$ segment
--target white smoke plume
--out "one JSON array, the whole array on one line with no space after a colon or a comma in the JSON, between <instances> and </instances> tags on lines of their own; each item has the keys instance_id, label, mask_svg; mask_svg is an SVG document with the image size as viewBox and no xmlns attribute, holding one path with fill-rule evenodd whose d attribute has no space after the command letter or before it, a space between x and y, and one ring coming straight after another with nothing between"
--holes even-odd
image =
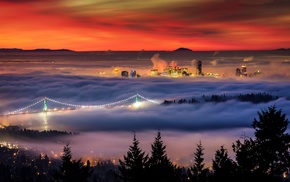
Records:
<instances>
[{"instance_id":1,"label":"white smoke plume","mask_svg":"<svg viewBox=\"0 0 290 182\"><path fill-rule=\"evenodd\" d=\"M213 54L213 56L217 56L215 55L219 54L219 51L215 51Z\"/></svg>"},{"instance_id":2,"label":"white smoke plume","mask_svg":"<svg viewBox=\"0 0 290 182\"><path fill-rule=\"evenodd\" d=\"M161 55L159 54L154 54L152 58L151 59L151 60L153 64L153 69L158 69L158 71L162 71L166 68L168 67L168 63L164 60L159 57Z\"/></svg>"},{"instance_id":3,"label":"white smoke plume","mask_svg":"<svg viewBox=\"0 0 290 182\"><path fill-rule=\"evenodd\" d=\"M199 60L193 59L191 62L191 66L196 67L197 61Z\"/></svg>"},{"instance_id":4,"label":"white smoke plume","mask_svg":"<svg viewBox=\"0 0 290 182\"><path fill-rule=\"evenodd\" d=\"M173 68L177 66L177 62L173 60L172 62L171 60L170 66L174 67Z\"/></svg>"},{"instance_id":5,"label":"white smoke plume","mask_svg":"<svg viewBox=\"0 0 290 182\"><path fill-rule=\"evenodd\" d=\"M211 65L215 66L219 63L218 62L217 60L212 60L211 62L210 60Z\"/></svg>"}]
</instances>

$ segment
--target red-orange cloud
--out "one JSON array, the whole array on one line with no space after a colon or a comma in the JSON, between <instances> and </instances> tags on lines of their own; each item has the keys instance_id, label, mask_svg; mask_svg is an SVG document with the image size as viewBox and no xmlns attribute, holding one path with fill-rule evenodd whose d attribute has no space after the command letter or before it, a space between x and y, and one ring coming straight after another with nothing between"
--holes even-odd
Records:
<instances>
[{"instance_id":1,"label":"red-orange cloud","mask_svg":"<svg viewBox=\"0 0 290 182\"><path fill-rule=\"evenodd\" d=\"M77 50L142 50L155 50L160 49L171 50L180 47L188 47L195 50L256 49L273 49L283 47L290 47L290 14L288 9L290 2L285 0L276 1L262 0L253 2L249 0L239 1L230 0L224 1L213 0L203 1L171 0L166 3L162 0L143 2L143 5L131 0L121 1L82 1L84 4L78 4L74 1L29 1L25 0L11 1L2 1L0 3L0 22L1 26L0 33L0 47L15 47L27 49L40 48L50 48L54 49L65 48Z\"/></svg>"}]
</instances>

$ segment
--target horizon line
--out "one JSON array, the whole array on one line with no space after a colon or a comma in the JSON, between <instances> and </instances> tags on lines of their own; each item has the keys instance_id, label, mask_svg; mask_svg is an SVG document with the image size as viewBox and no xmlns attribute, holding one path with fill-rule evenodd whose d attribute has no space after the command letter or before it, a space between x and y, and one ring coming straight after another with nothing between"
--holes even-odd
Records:
<instances>
[{"instance_id":1,"label":"horizon line","mask_svg":"<svg viewBox=\"0 0 290 182\"><path fill-rule=\"evenodd\" d=\"M157 51L170 52L179 51L177 50L181 48L190 49L188 50L180 50L180 52L184 51L184 52L188 51L197 52L201 52L218 51L267 51L286 50L290 50L290 48L285 48L267 49L230 49L212 50L195 50L188 48L184 47L180 47L176 49L172 50L160 49L151 49L145 50L147 49L124 50L114 50L110 49L102 50L76 50L64 48L59 48L55 49L49 48L40 48L26 49L13 47L9 48L5 47L6 48L0 48L0 50L12 50L14 49L22 51L35 51L39 50L39 51L43 50L52 51L64 51L83 52L106 52L110 51L121 52L127 52L146 51Z\"/></svg>"},{"instance_id":2,"label":"horizon line","mask_svg":"<svg viewBox=\"0 0 290 182\"><path fill-rule=\"evenodd\" d=\"M185 47L180 47L173 50L161 49L146 49L124 50L120 50L116 49L116 50L111 49L101 50L77 50L65 48L58 48L54 49L50 48L39 48L27 49L12 47L0 47L0 50L6 50L4 49L10 50L8 49L14 50L12 49L23 51L42 51L40 50L46 51L44 50L51 51L64 51L83 52L106 52L111 51L120 52L124 52L149 51L161 51L165 52L184 51L200 52L219 51L269 51L286 50L290 50L290 48L286 48L282 47L283 48L267 49L229 49L211 50L195 50ZM189 50L177 50L181 48L187 49Z\"/></svg>"}]
</instances>

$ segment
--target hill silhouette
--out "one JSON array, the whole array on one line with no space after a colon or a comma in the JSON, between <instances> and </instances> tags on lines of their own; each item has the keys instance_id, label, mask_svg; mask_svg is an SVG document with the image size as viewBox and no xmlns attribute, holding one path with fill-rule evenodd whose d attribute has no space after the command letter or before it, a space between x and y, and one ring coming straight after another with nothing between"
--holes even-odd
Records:
<instances>
[{"instance_id":1,"label":"hill silhouette","mask_svg":"<svg viewBox=\"0 0 290 182\"><path fill-rule=\"evenodd\" d=\"M181 47L175 50L173 51L187 51L194 52L192 50L188 48Z\"/></svg>"},{"instance_id":2,"label":"hill silhouette","mask_svg":"<svg viewBox=\"0 0 290 182\"><path fill-rule=\"evenodd\" d=\"M75 52L75 51L67 49L42 49L38 48L40 49L35 49L27 50L16 48L0 48L0 52L14 53L25 52Z\"/></svg>"}]
</instances>

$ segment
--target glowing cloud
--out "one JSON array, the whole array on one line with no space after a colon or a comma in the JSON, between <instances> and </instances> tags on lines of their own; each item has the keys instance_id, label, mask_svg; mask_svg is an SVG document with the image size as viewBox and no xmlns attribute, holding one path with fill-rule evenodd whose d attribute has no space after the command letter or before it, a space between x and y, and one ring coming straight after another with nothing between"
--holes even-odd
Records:
<instances>
[{"instance_id":1,"label":"glowing cloud","mask_svg":"<svg viewBox=\"0 0 290 182\"><path fill-rule=\"evenodd\" d=\"M249 56L251 57L246 57L242 60L245 62L250 62L254 60L254 56Z\"/></svg>"},{"instance_id":2,"label":"glowing cloud","mask_svg":"<svg viewBox=\"0 0 290 182\"><path fill-rule=\"evenodd\" d=\"M182 46L186 46L194 50L257 49L273 49L289 46L290 41L289 32L289 1L258 1L254 4L251 0L239 1L230 0L224 1L209 0L205 1L199 0L190 1L186 0L177 0L135 1L131 0L121 1L90 0L80 1L72 0L32 1L22 0L16 1L0 0L0 17L6 17L0 19L1 31L0 47L16 47L28 49L35 48L65 48L79 50L154 50L158 49L173 50Z\"/></svg>"}]
</instances>

